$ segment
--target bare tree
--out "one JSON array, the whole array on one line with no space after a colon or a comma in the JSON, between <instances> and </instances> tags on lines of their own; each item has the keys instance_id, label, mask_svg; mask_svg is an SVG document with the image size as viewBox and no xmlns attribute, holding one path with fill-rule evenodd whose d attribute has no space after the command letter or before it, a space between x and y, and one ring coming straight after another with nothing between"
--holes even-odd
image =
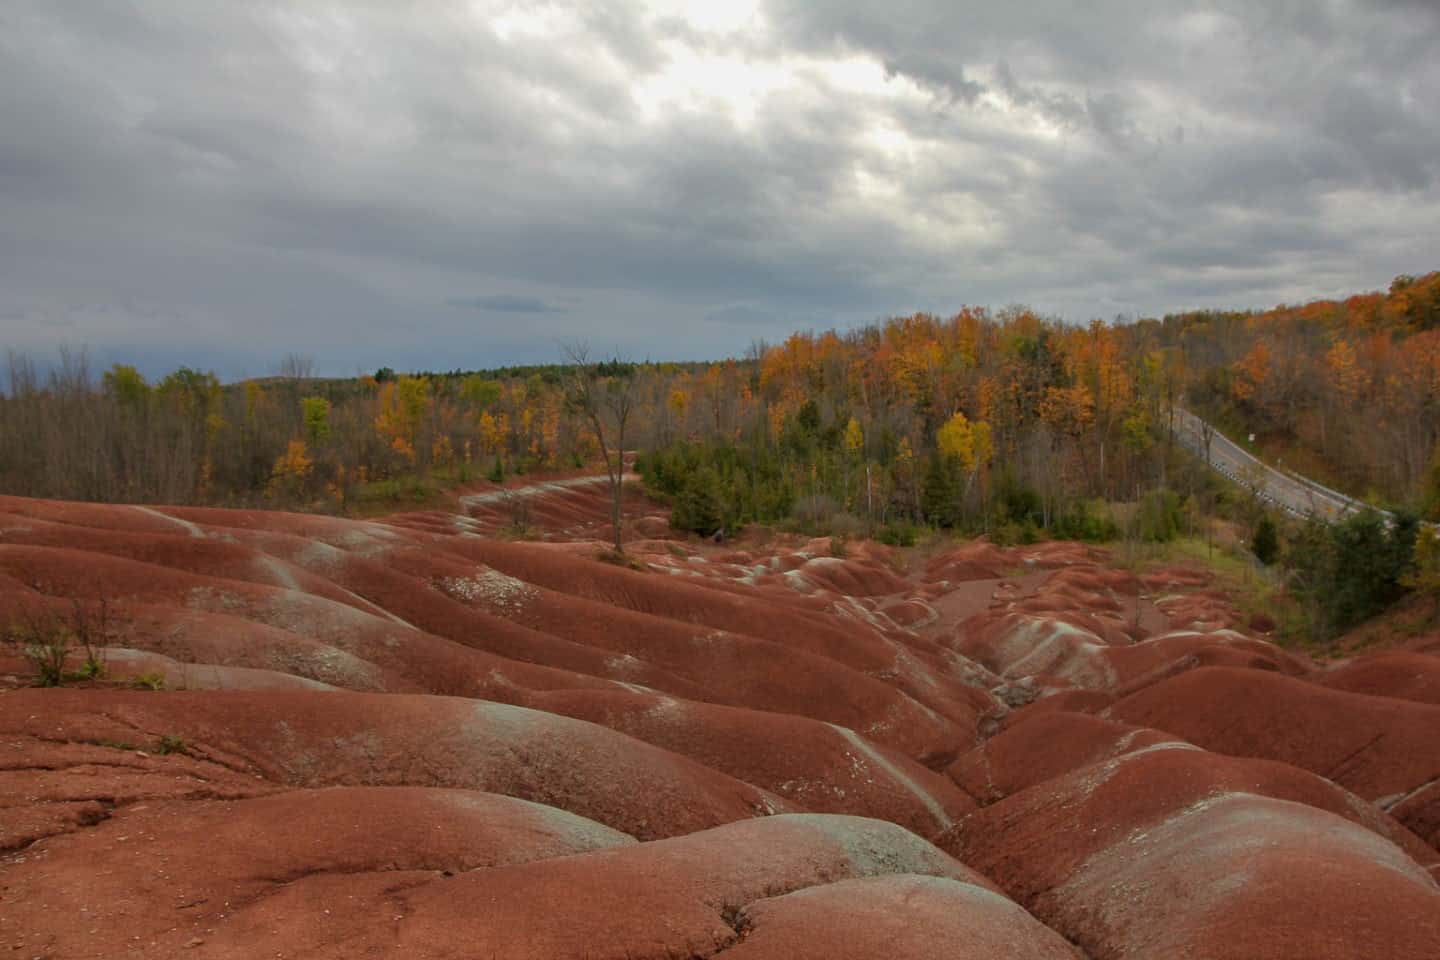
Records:
<instances>
[{"instance_id":1,"label":"bare tree","mask_svg":"<svg viewBox=\"0 0 1440 960\"><path fill-rule=\"evenodd\" d=\"M290 353L285 356L281 362L279 370L279 376L284 379L298 381L312 379L315 374L315 362L313 356L297 353Z\"/></svg>"},{"instance_id":2,"label":"bare tree","mask_svg":"<svg viewBox=\"0 0 1440 960\"><path fill-rule=\"evenodd\" d=\"M587 344L571 343L562 346L568 366L563 376L567 403L582 419L599 446L605 465L609 484L611 520L615 552L623 552L622 538L624 458L626 430L635 405L633 372L629 363L617 356L607 363L592 361Z\"/></svg>"}]
</instances>

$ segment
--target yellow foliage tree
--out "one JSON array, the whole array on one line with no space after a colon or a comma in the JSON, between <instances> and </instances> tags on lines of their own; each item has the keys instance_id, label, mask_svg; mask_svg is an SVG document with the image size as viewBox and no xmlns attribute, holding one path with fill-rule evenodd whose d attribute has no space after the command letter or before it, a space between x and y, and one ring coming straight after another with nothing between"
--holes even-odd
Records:
<instances>
[{"instance_id":1,"label":"yellow foliage tree","mask_svg":"<svg viewBox=\"0 0 1440 960\"><path fill-rule=\"evenodd\" d=\"M859 422L852 416L847 423L844 438L844 446L847 454L852 457L858 457L864 450L864 434Z\"/></svg>"},{"instance_id":2,"label":"yellow foliage tree","mask_svg":"<svg viewBox=\"0 0 1440 960\"><path fill-rule=\"evenodd\" d=\"M1345 339L1337 339L1325 356L1325 362L1332 388L1346 403L1358 400L1364 388L1365 372L1359 366L1357 353L1354 347Z\"/></svg>"},{"instance_id":3,"label":"yellow foliage tree","mask_svg":"<svg viewBox=\"0 0 1440 960\"><path fill-rule=\"evenodd\" d=\"M286 451L278 458L273 466L269 487L270 495L285 494L296 496L303 494L308 487L313 473L314 465L305 443L302 439L297 438L289 441Z\"/></svg>"}]
</instances>

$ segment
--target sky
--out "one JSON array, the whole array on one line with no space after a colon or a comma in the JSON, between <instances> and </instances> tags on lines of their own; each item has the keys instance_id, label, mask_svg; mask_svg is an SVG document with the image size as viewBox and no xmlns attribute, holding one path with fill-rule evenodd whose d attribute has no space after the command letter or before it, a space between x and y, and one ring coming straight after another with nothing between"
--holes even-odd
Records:
<instances>
[{"instance_id":1,"label":"sky","mask_svg":"<svg viewBox=\"0 0 1440 960\"><path fill-rule=\"evenodd\" d=\"M907 0L520 3L437 0L255 0L222 4L177 0L0 0L0 347L49 357L61 346L88 348L93 363L130 362L154 374L184 363L233 377L273 374L287 354L310 355L320 373L467 368L559 360L566 341L636 359L719 359L798 329L848 328L887 316L1019 303L1074 322L1206 307L1263 307L1384 287L1394 275L1440 269L1440 10L1433 0L1276 0L1199 4L1143 0L1008 3Z\"/></svg>"}]
</instances>

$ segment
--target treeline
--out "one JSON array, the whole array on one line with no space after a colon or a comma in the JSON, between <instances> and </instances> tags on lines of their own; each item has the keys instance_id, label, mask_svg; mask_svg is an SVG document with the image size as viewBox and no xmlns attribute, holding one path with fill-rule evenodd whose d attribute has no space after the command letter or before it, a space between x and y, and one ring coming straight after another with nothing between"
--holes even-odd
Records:
<instances>
[{"instance_id":1,"label":"treeline","mask_svg":"<svg viewBox=\"0 0 1440 960\"><path fill-rule=\"evenodd\" d=\"M847 333L799 334L761 352L738 372L713 367L704 377L729 376L734 390L719 407L699 415L688 407L703 378L677 377L675 392L676 440L653 448L645 460L654 488L676 499L683 521L699 529L713 525L717 515L733 522L776 519L791 510L802 520L824 510L860 517L868 527L901 522L988 529L997 523L1026 523L1053 530L1095 529L1086 501L1136 498L1137 492L1169 488L1182 498L1211 495L1173 454L1168 432L1175 407L1185 403L1242 439L1252 431L1296 453L1296 467L1336 479L1352 490L1433 514L1440 512L1440 465L1440 273L1396 279L1388 291L1258 313L1196 312L1115 325L1065 326L1018 307L997 313L969 308L947 319L919 313Z\"/></svg>"},{"instance_id":2,"label":"treeline","mask_svg":"<svg viewBox=\"0 0 1440 960\"><path fill-rule=\"evenodd\" d=\"M42 372L31 357L10 353L0 399L0 492L27 496L117 502L271 506L338 511L411 502L441 489L482 477L498 480L512 473L573 469L594 465L601 455L595 432L568 389L574 383L565 364L467 372L399 374L387 367L357 378L315 378L304 358L287 358L279 375L223 385L213 373L183 367L151 382L132 366L117 364L102 372L92 369L84 352L61 351L56 363ZM630 435L641 444L667 442L677 435L672 394L676 379L709 366L602 359L589 365L601 381L624 381L637 413Z\"/></svg>"},{"instance_id":3,"label":"treeline","mask_svg":"<svg viewBox=\"0 0 1440 960\"><path fill-rule=\"evenodd\" d=\"M83 354L68 353L43 377L29 358L10 355L7 393L0 397L0 490L14 494L83 500L297 506L339 509L366 497L392 498L430 483L463 483L478 470L530 469L583 462L591 451L565 415L562 391L538 377L504 382L474 375L458 378L399 375L341 380L280 376L223 386L214 375L183 367L152 384L133 367L117 365L96 377Z\"/></svg>"},{"instance_id":4,"label":"treeline","mask_svg":"<svg viewBox=\"0 0 1440 960\"><path fill-rule=\"evenodd\" d=\"M1284 437L1354 489L1422 507L1440 428L1440 274L1397 278L1388 292L1259 313L1192 313L1114 324L1067 325L1018 306L995 312L969 307L947 318L920 313L846 332L797 333L778 345L756 344L745 358L706 364L602 363L595 370L601 379L624 382L635 403L628 435L654 490L674 498L695 529L755 520L839 518L869 531L914 523L990 531L1002 526L1101 533L1094 501L1136 501L1170 489L1181 511L1208 510L1214 494L1171 446L1168 428L1177 405L1187 404L1239 432ZM130 366L92 372L82 355L66 354L43 377L28 358L12 356L0 410L0 490L28 495L114 501L281 505L335 509L482 476L593 465L598 445L566 395L564 364L480 371L315 379L301 363L272 378L223 385L210 373L184 368L150 383Z\"/></svg>"}]
</instances>

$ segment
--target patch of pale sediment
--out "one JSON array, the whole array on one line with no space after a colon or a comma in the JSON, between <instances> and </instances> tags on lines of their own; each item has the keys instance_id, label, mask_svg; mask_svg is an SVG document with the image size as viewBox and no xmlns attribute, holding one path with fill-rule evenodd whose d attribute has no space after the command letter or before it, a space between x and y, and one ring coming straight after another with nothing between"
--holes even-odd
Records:
<instances>
[{"instance_id":1,"label":"patch of pale sediment","mask_svg":"<svg viewBox=\"0 0 1440 960\"><path fill-rule=\"evenodd\" d=\"M296 677L312 679L332 686L355 691L383 691L385 687L382 674L376 666L341 649L330 646L285 649L272 649L264 655L265 669L286 673Z\"/></svg>"},{"instance_id":2,"label":"patch of pale sediment","mask_svg":"<svg viewBox=\"0 0 1440 960\"><path fill-rule=\"evenodd\" d=\"M473 603L478 602L504 613L517 613L523 611L539 593L538 589L524 581L491 568L483 568L473 576L462 578L441 578L435 582L442 591L453 598Z\"/></svg>"},{"instance_id":3,"label":"patch of pale sediment","mask_svg":"<svg viewBox=\"0 0 1440 960\"><path fill-rule=\"evenodd\" d=\"M543 829L559 837L577 852L582 852L619 846L637 845L637 840L632 836L566 810L532 801L515 799L516 803L523 804L541 824Z\"/></svg>"},{"instance_id":4,"label":"patch of pale sediment","mask_svg":"<svg viewBox=\"0 0 1440 960\"><path fill-rule=\"evenodd\" d=\"M206 585L192 588L186 595L185 604L188 608L209 612L231 614L240 611L247 611L250 605L242 596L214 587Z\"/></svg>"},{"instance_id":5,"label":"patch of pale sediment","mask_svg":"<svg viewBox=\"0 0 1440 960\"><path fill-rule=\"evenodd\" d=\"M914 633L896 624L889 616L868 608L857 598L849 595L843 595L830 604L830 612L844 618L859 622L871 627L883 636L887 632Z\"/></svg>"},{"instance_id":6,"label":"patch of pale sediment","mask_svg":"<svg viewBox=\"0 0 1440 960\"><path fill-rule=\"evenodd\" d=\"M1408 793L1392 795L1380 798L1375 803L1381 810L1388 811L1424 793L1440 784L1440 776L1414 787Z\"/></svg>"},{"instance_id":7,"label":"patch of pale sediment","mask_svg":"<svg viewBox=\"0 0 1440 960\"><path fill-rule=\"evenodd\" d=\"M924 610L924 616L910 625L912 631L930 626L939 621L940 613L931 603L918 596L912 596L905 599L905 604L918 606Z\"/></svg>"},{"instance_id":8,"label":"patch of pale sediment","mask_svg":"<svg viewBox=\"0 0 1440 960\"><path fill-rule=\"evenodd\" d=\"M511 743L527 738L555 725L563 726L582 723L525 707L488 701L476 701L473 708L475 725L471 730L487 739L495 739Z\"/></svg>"},{"instance_id":9,"label":"patch of pale sediment","mask_svg":"<svg viewBox=\"0 0 1440 960\"><path fill-rule=\"evenodd\" d=\"M367 559L377 559L384 556L391 548L399 535L392 530L374 525L368 525L363 528L358 527L347 530L330 540L325 541L328 545Z\"/></svg>"},{"instance_id":10,"label":"patch of pale sediment","mask_svg":"<svg viewBox=\"0 0 1440 960\"><path fill-rule=\"evenodd\" d=\"M1078 686L1091 689L1111 689L1117 682L1114 670L1103 658L1108 646L1095 634L1062 620L1044 618L1024 617L1022 622L1007 632L996 650L997 667L1004 676L1012 678L1045 673L1069 679Z\"/></svg>"},{"instance_id":11,"label":"patch of pale sediment","mask_svg":"<svg viewBox=\"0 0 1440 960\"><path fill-rule=\"evenodd\" d=\"M363 611L389 620L410 629L419 630L415 626L387 609L365 598L336 582L333 578L344 566L348 559L346 552L322 541L312 540L296 553L291 562L314 574L326 577L329 585L354 601Z\"/></svg>"},{"instance_id":12,"label":"patch of pale sediment","mask_svg":"<svg viewBox=\"0 0 1440 960\"><path fill-rule=\"evenodd\" d=\"M645 713L648 719L660 722L667 722L677 720L685 710L685 705L679 700L673 697L665 695L659 695L654 703Z\"/></svg>"},{"instance_id":13,"label":"patch of pale sediment","mask_svg":"<svg viewBox=\"0 0 1440 960\"><path fill-rule=\"evenodd\" d=\"M103 662L111 672L121 667L135 669L137 665L158 666L166 675L166 683L169 689L249 689L253 683L272 688L288 687L327 692L338 691L340 687L289 671L192 660L179 660L163 654L131 648L109 647L102 650Z\"/></svg>"},{"instance_id":14,"label":"patch of pale sediment","mask_svg":"<svg viewBox=\"0 0 1440 960\"><path fill-rule=\"evenodd\" d=\"M1170 927L1165 919L1179 900L1198 926L1206 917L1224 910L1233 898L1247 896L1266 855L1300 853L1332 862L1350 859L1380 867L1430 892L1438 891L1433 877L1391 841L1337 815L1303 804L1241 792L1226 792L1205 797L1158 823L1137 830L1093 854L1053 893L1059 910L1104 928L1103 940L1125 944L1126 955L1164 944Z\"/></svg>"},{"instance_id":15,"label":"patch of pale sediment","mask_svg":"<svg viewBox=\"0 0 1440 960\"><path fill-rule=\"evenodd\" d=\"M205 532L197 524L181 518L172 516L154 508L133 504L132 509L160 519L175 525L186 531L191 537L202 539L206 537Z\"/></svg>"},{"instance_id":16,"label":"patch of pale sediment","mask_svg":"<svg viewBox=\"0 0 1440 960\"><path fill-rule=\"evenodd\" d=\"M269 555L262 554L258 556L257 561L263 571L273 578L275 585L287 590L298 592L304 592L300 584L287 564Z\"/></svg>"},{"instance_id":17,"label":"patch of pale sediment","mask_svg":"<svg viewBox=\"0 0 1440 960\"><path fill-rule=\"evenodd\" d=\"M908 905L912 897L946 900L946 905L963 909L978 907L1001 910L1015 917L1018 922L1045 930L1025 909L1002 894L970 881L952 877L910 873L890 874L824 883L753 902L747 909L775 900L794 903L812 899L829 900L840 894L860 893L869 901L878 896L898 894L902 905Z\"/></svg>"},{"instance_id":18,"label":"patch of pale sediment","mask_svg":"<svg viewBox=\"0 0 1440 960\"><path fill-rule=\"evenodd\" d=\"M518 798L464 789L435 790L429 797L432 801L454 810L467 812L492 813L498 805L511 807L529 817L535 823L534 832L552 837L560 846L546 856L564 856L613 847L634 845L639 842L632 836L574 813L545 804Z\"/></svg>"},{"instance_id":19,"label":"patch of pale sediment","mask_svg":"<svg viewBox=\"0 0 1440 960\"><path fill-rule=\"evenodd\" d=\"M919 685L938 692L944 689L930 668L918 659L914 655L904 644L891 638L882 636L882 640L890 646L895 656L890 673L896 678L907 679Z\"/></svg>"},{"instance_id":20,"label":"patch of pale sediment","mask_svg":"<svg viewBox=\"0 0 1440 960\"><path fill-rule=\"evenodd\" d=\"M969 657L943 646L939 652L949 666L948 675L968 686L981 687L988 690L1002 682L1002 678L993 671Z\"/></svg>"},{"instance_id":21,"label":"patch of pale sediment","mask_svg":"<svg viewBox=\"0 0 1440 960\"><path fill-rule=\"evenodd\" d=\"M1067 779L1063 787L1057 788L1053 794L1057 802L1077 806L1083 803L1114 776L1123 765L1148 754L1169 750L1187 750L1203 752L1201 748L1184 741L1161 741L1090 765L1077 772L1078 782L1074 785Z\"/></svg>"},{"instance_id":22,"label":"patch of pale sediment","mask_svg":"<svg viewBox=\"0 0 1440 960\"><path fill-rule=\"evenodd\" d=\"M887 775L895 783L900 786L921 802L934 819L941 830L947 829L954 824L938 800L926 789L886 757L871 744L852 730L835 724L827 724Z\"/></svg>"},{"instance_id":23,"label":"patch of pale sediment","mask_svg":"<svg viewBox=\"0 0 1440 960\"><path fill-rule=\"evenodd\" d=\"M357 630L377 628L385 632L380 642L391 648L401 646L402 637L385 618L341 602L314 595L292 591L271 594L252 616L256 621L302 635L344 646L353 641ZM400 624L411 630L416 629L406 624Z\"/></svg>"},{"instance_id":24,"label":"patch of pale sediment","mask_svg":"<svg viewBox=\"0 0 1440 960\"><path fill-rule=\"evenodd\" d=\"M916 874L948 876L956 872L958 864L951 857L929 842L901 826L887 821L837 814L800 813L783 815L785 820L816 830L837 846L849 862L856 877L896 874Z\"/></svg>"},{"instance_id":25,"label":"patch of pale sediment","mask_svg":"<svg viewBox=\"0 0 1440 960\"><path fill-rule=\"evenodd\" d=\"M484 531L484 525L474 518L463 514L451 514L448 519L453 529L458 533L479 533Z\"/></svg>"},{"instance_id":26,"label":"patch of pale sediment","mask_svg":"<svg viewBox=\"0 0 1440 960\"><path fill-rule=\"evenodd\" d=\"M1200 639L1223 643L1229 645L1239 642L1252 642L1253 638L1248 637L1232 629L1226 628L1218 628L1213 630L1182 629L1169 631L1146 638L1140 644L1152 644L1164 640L1189 639Z\"/></svg>"},{"instance_id":27,"label":"patch of pale sediment","mask_svg":"<svg viewBox=\"0 0 1440 960\"><path fill-rule=\"evenodd\" d=\"M610 682L630 692L640 694L651 694L655 692L654 689L644 685L620 680L611 679Z\"/></svg>"},{"instance_id":28,"label":"patch of pale sediment","mask_svg":"<svg viewBox=\"0 0 1440 960\"><path fill-rule=\"evenodd\" d=\"M790 589L803 594L813 594L816 590L815 586L799 569L784 572L782 579Z\"/></svg>"},{"instance_id":29,"label":"patch of pale sediment","mask_svg":"<svg viewBox=\"0 0 1440 960\"><path fill-rule=\"evenodd\" d=\"M606 658L605 664L606 668L613 673L618 673L623 675L635 673L643 667L642 660L629 653Z\"/></svg>"}]
</instances>

